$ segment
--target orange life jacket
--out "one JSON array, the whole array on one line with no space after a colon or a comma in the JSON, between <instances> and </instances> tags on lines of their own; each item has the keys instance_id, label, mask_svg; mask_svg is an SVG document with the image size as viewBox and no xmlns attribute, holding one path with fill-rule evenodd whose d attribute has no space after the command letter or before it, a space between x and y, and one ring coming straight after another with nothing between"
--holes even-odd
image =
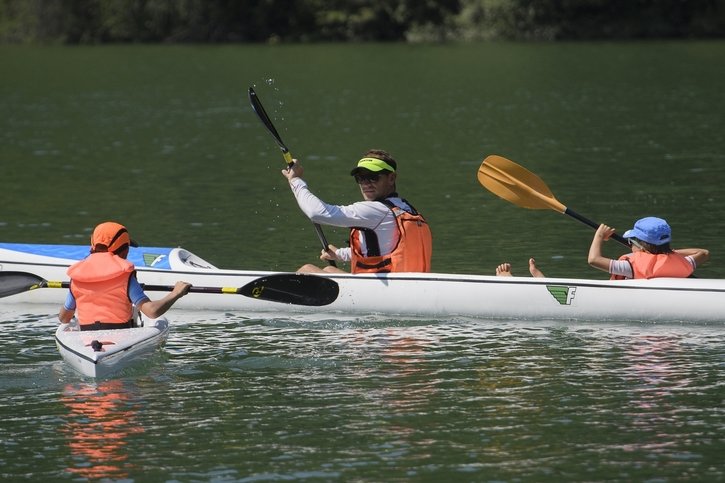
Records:
<instances>
[{"instance_id":1,"label":"orange life jacket","mask_svg":"<svg viewBox=\"0 0 725 483\"><path fill-rule=\"evenodd\" d=\"M432 236L429 226L423 217L408 202L404 200L411 208L410 213L386 199L381 201L391 210L395 218L399 236L396 246L389 254L381 255L377 237L374 231L370 229L352 228L350 234L351 258L351 270L353 274L360 273L417 272L430 272L431 268L432 242ZM361 231L365 238L367 255L363 257L360 238Z\"/></svg>"},{"instance_id":2,"label":"orange life jacket","mask_svg":"<svg viewBox=\"0 0 725 483\"><path fill-rule=\"evenodd\" d=\"M691 263L681 254L673 252L662 254L654 254L640 251L641 252L632 253L621 256L619 260L627 260L631 264L634 279L647 279L661 277L686 278L692 274L694 269ZM622 279L625 277L612 275L611 279Z\"/></svg>"},{"instance_id":3,"label":"orange life jacket","mask_svg":"<svg viewBox=\"0 0 725 483\"><path fill-rule=\"evenodd\" d=\"M128 293L129 279L136 269L132 263L109 252L91 253L86 259L72 265L67 272L71 278L70 289L76 300L76 315L81 325L90 325L96 322L124 324L133 318L133 309Z\"/></svg>"}]
</instances>

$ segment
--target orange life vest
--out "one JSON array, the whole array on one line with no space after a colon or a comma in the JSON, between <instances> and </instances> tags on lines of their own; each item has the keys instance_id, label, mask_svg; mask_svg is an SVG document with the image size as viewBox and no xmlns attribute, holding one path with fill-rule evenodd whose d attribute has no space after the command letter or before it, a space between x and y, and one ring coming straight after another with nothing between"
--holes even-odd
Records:
<instances>
[{"instance_id":1,"label":"orange life vest","mask_svg":"<svg viewBox=\"0 0 725 483\"><path fill-rule=\"evenodd\" d=\"M350 234L351 258L351 270L353 274L360 273L417 272L430 272L431 268L432 242L432 236L429 226L423 217L408 202L404 200L411 208L410 212L403 209L386 199L381 201L391 210L395 218L399 236L396 246L389 254L381 255L377 237L374 230L368 229L352 228ZM367 256L363 256L360 238L360 232L365 236Z\"/></svg>"},{"instance_id":2,"label":"orange life vest","mask_svg":"<svg viewBox=\"0 0 725 483\"><path fill-rule=\"evenodd\" d=\"M128 292L129 280L135 269L134 265L130 262L109 252L93 253L85 259L72 265L67 272L71 279L70 289L76 300L76 315L81 325L90 325L97 321L105 323L118 324L128 323L133 317L133 309Z\"/></svg>"},{"instance_id":3,"label":"orange life vest","mask_svg":"<svg viewBox=\"0 0 725 483\"><path fill-rule=\"evenodd\" d=\"M624 255L619 260L627 260L631 265L634 279L647 279L661 277L686 278L690 276L694 270L692 265L683 255L673 252L662 254L653 254L646 252L637 252ZM611 279L622 279L625 277L612 275Z\"/></svg>"}]
</instances>

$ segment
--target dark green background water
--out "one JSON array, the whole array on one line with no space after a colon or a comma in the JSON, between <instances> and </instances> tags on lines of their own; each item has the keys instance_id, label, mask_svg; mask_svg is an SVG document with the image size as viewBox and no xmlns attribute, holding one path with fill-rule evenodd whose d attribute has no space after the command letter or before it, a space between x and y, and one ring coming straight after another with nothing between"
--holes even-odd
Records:
<instances>
[{"instance_id":1,"label":"dark green background water","mask_svg":"<svg viewBox=\"0 0 725 483\"><path fill-rule=\"evenodd\" d=\"M592 219L627 230L638 217L657 214L673 225L675 246L709 247L713 261L698 270L699 276L722 277L725 159L725 42L684 43L506 44L431 46L369 45L176 47L142 46L61 48L0 47L0 241L86 244L93 225L107 219L121 220L144 245L180 245L222 267L291 270L316 258L319 248L312 226L299 211L283 177L281 153L249 107L245 90L253 84L292 153L303 160L309 185L327 201L347 203L360 198L348 172L366 148L386 148L400 160L400 192L428 217L435 235L435 271L489 273L507 259L524 275L526 258L534 255L549 276L605 277L585 264L592 229L553 211L527 211L496 198L478 185L475 172L486 154L502 154L540 175L564 204ZM12 480L51 481L101 477L146 481L723 481L725 347L720 326L567 323L454 319L405 321L374 318L248 318L246 314L171 311L172 331L166 348L141 367L95 384L65 369L52 342L57 307L0 305L0 476ZM345 233L327 229L329 241L340 244ZM610 257L623 253L613 242L605 247Z\"/></svg>"},{"instance_id":2,"label":"dark green background water","mask_svg":"<svg viewBox=\"0 0 725 483\"><path fill-rule=\"evenodd\" d=\"M123 221L142 244L184 247L222 267L289 270L316 259L319 244L310 223L303 217L279 172L284 165L278 148L251 110L245 91L252 84L292 153L303 161L310 186L326 201L344 204L361 198L348 172L366 148L387 148L400 162L400 191L428 217L435 235L434 270L445 272L489 273L504 259L524 268L527 257L535 256L549 275L603 277L586 265L586 255L593 230L554 211L530 212L493 197L478 184L475 171L488 154L505 155L541 176L561 202L591 219L625 230L639 217L657 214L672 223L675 246L705 246L713 252L713 262L699 276L721 277L725 272L718 262L725 206L720 185L724 178L725 43L624 44L495 44L448 46L365 45L280 47L155 47L0 48L0 160L4 169L0 239L13 242L86 243L93 225L108 218ZM341 244L347 234L327 229L329 241ZM611 242L609 256L623 253Z\"/></svg>"}]
</instances>

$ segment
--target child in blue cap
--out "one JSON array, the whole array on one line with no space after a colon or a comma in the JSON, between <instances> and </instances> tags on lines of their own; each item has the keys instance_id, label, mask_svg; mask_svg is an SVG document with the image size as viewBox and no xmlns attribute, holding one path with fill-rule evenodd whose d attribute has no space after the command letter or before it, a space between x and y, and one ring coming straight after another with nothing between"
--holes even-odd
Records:
<instances>
[{"instance_id":1,"label":"child in blue cap","mask_svg":"<svg viewBox=\"0 0 725 483\"><path fill-rule=\"evenodd\" d=\"M632 279L664 277L685 278L690 276L697 267L709 259L709 251L701 248L690 248L673 250L670 246L671 236L671 228L665 220L657 217L645 217L637 221L632 229L628 230L623 234L623 238L627 239L632 249L632 253L627 254L615 260L602 256L602 243L610 238L614 234L615 229L603 224L599 226L593 238L588 255L588 262L591 266L611 274L613 279Z\"/></svg>"}]
</instances>

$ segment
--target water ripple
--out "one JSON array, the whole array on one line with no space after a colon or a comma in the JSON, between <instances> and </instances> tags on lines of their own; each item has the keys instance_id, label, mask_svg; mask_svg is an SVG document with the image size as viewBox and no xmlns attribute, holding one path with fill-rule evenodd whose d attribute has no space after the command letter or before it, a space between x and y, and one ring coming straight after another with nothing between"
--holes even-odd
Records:
<instances>
[{"instance_id":1,"label":"water ripple","mask_svg":"<svg viewBox=\"0 0 725 483\"><path fill-rule=\"evenodd\" d=\"M31 471L20 456L38 445L45 447L45 465L92 478L100 461L106 461L111 475L142 474L149 478L189 480L224 479L244 481L296 478L428 479L437 477L514 480L596 479L605 473L623 481L656 474L665 479L695 474L713 479L725 478L721 458L725 413L723 406L725 346L720 328L626 324L584 324L497 322L475 319L386 321L380 318L312 319L305 317L246 317L239 314L178 312L165 348L139 366L107 381L86 381L64 368L53 345L54 314L17 313L7 318L0 336L3 366L2 391L14 412L3 411L1 464L13 463L14 472ZM111 453L94 455L76 433L113 426L114 433L102 435ZM108 412L87 412L95 404L108 404ZM172 476L160 468L175 468ZM127 442L133 441L133 459Z\"/></svg>"}]
</instances>

